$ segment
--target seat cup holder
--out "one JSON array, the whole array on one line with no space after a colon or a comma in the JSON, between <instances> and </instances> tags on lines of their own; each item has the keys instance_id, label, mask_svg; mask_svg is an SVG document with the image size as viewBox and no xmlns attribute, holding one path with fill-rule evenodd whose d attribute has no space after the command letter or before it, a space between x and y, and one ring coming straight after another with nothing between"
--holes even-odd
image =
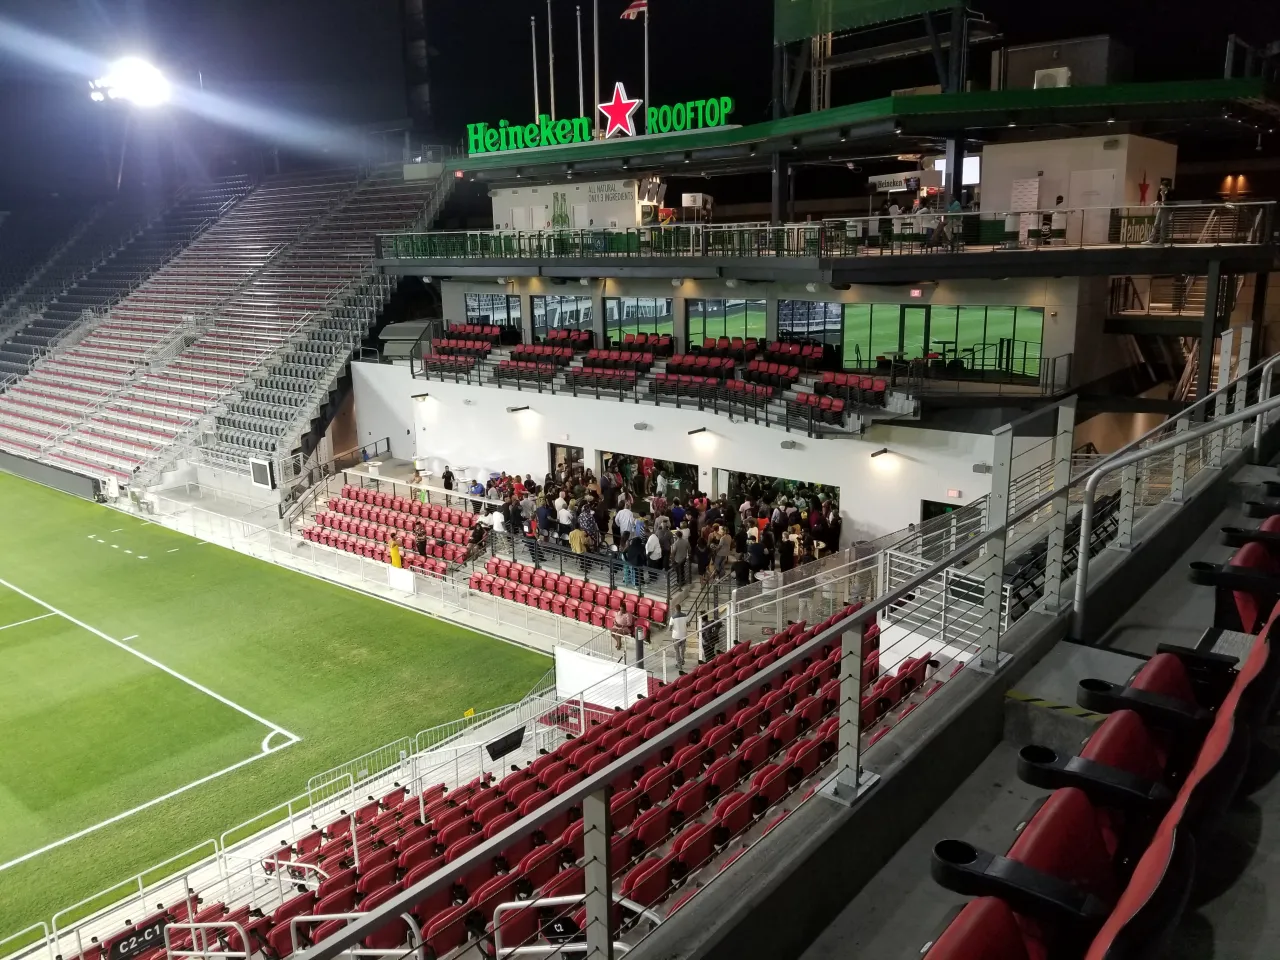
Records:
<instances>
[{"instance_id":1,"label":"seat cup holder","mask_svg":"<svg viewBox=\"0 0 1280 960\"><path fill-rule=\"evenodd\" d=\"M1035 766L1046 766L1054 764L1059 756L1051 747L1033 744L1022 747L1019 752L1019 758L1021 762Z\"/></svg>"},{"instance_id":2,"label":"seat cup holder","mask_svg":"<svg viewBox=\"0 0 1280 960\"><path fill-rule=\"evenodd\" d=\"M1108 681L1094 678L1087 678L1079 681L1079 685L1080 689L1092 693L1110 693L1116 685Z\"/></svg>"},{"instance_id":3,"label":"seat cup holder","mask_svg":"<svg viewBox=\"0 0 1280 960\"><path fill-rule=\"evenodd\" d=\"M943 863L953 866L962 867L974 863L977 859L977 849L970 844L963 841L952 839L944 839L935 844L933 851L934 857Z\"/></svg>"}]
</instances>

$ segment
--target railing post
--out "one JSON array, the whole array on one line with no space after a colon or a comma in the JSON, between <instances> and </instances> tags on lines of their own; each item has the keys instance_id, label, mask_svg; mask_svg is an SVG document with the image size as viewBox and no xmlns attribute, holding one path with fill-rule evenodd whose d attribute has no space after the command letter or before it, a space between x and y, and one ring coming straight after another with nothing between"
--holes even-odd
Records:
<instances>
[{"instance_id":1,"label":"railing post","mask_svg":"<svg viewBox=\"0 0 1280 960\"><path fill-rule=\"evenodd\" d=\"M979 575L983 582L983 612L980 621L980 640L981 648L977 670L995 672L1001 665L999 643L1001 634L1005 559L1008 536L1007 532L987 542L985 555L979 569ZM991 493L987 499L986 530L990 531L1004 527L1008 521L1012 463L1013 429L1011 425L1005 424L993 431L993 453Z\"/></svg>"},{"instance_id":2,"label":"railing post","mask_svg":"<svg viewBox=\"0 0 1280 960\"><path fill-rule=\"evenodd\" d=\"M1071 458L1077 403L1077 397L1071 396L1059 404L1057 429L1053 443L1052 488L1056 493L1051 506L1052 513L1048 535L1043 595L1038 607L1042 611L1056 614L1062 607L1061 587L1065 576L1064 559L1067 521L1069 510L1069 485L1071 478Z\"/></svg>"},{"instance_id":3,"label":"railing post","mask_svg":"<svg viewBox=\"0 0 1280 960\"><path fill-rule=\"evenodd\" d=\"M860 711L862 682L864 624L846 630L841 637L841 662L837 771L830 787L830 796L845 804L852 804L857 798L862 787L871 785L869 779L861 775L860 764L861 742Z\"/></svg>"},{"instance_id":4,"label":"railing post","mask_svg":"<svg viewBox=\"0 0 1280 960\"><path fill-rule=\"evenodd\" d=\"M1174 454L1170 488L1169 501L1176 503L1183 502L1185 494L1185 485L1187 477L1187 461L1188 443L1183 443L1175 447ZM1190 420L1186 417L1180 417L1176 424L1176 434L1186 433L1190 428Z\"/></svg>"},{"instance_id":5,"label":"railing post","mask_svg":"<svg viewBox=\"0 0 1280 960\"><path fill-rule=\"evenodd\" d=\"M1137 464L1132 464L1123 468L1121 474L1120 497L1117 516L1117 533L1110 546L1125 551L1131 547L1133 539L1133 531L1137 500L1138 470ZM1146 469L1150 469L1149 462Z\"/></svg>"},{"instance_id":6,"label":"railing post","mask_svg":"<svg viewBox=\"0 0 1280 960\"><path fill-rule=\"evenodd\" d=\"M611 927L613 918L612 902L611 835L609 801L606 790L600 790L587 796L583 802L583 830L587 960L613 960L614 932Z\"/></svg>"}]
</instances>

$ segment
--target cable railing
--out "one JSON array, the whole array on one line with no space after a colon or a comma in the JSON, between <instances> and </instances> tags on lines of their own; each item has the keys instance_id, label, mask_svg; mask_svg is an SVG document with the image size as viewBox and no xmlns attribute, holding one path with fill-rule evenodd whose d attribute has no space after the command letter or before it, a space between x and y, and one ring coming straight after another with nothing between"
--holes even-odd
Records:
<instances>
[{"instance_id":1,"label":"cable railing","mask_svg":"<svg viewBox=\"0 0 1280 960\"><path fill-rule=\"evenodd\" d=\"M618 229L526 231L455 231L383 233L376 237L378 260L507 260L673 258L790 258L815 259L943 253L1065 250L1101 247L1259 245L1271 243L1274 226L1274 201L1251 201L1235 203L1099 206L999 212L908 211L800 224L686 224Z\"/></svg>"}]
</instances>

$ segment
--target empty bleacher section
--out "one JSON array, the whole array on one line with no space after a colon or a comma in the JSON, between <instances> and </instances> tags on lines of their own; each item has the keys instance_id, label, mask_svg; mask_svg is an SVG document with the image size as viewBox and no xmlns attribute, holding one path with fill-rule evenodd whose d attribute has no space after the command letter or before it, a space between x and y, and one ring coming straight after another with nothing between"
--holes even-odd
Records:
<instances>
[{"instance_id":1,"label":"empty bleacher section","mask_svg":"<svg viewBox=\"0 0 1280 960\"><path fill-rule=\"evenodd\" d=\"M128 480L153 461L171 458L195 443L202 419L229 400L247 403L217 425L212 458L247 472L249 458L279 445L367 332L388 292L385 284L370 281L373 232L389 224L407 226L423 218L435 186L374 178L361 183L353 170L291 175L266 180L180 254L110 310L108 318L80 343L49 358L0 400L0 446L80 472ZM268 363L240 397L228 396Z\"/></svg>"},{"instance_id":2,"label":"empty bleacher section","mask_svg":"<svg viewBox=\"0 0 1280 960\"><path fill-rule=\"evenodd\" d=\"M146 196L124 197L107 204L83 230L54 256L33 281L0 312L0 330L12 331L0 347L0 379L7 374L24 375L42 355L86 320L86 311L103 311L140 284L240 199L251 188L247 177L240 176L186 188L164 209Z\"/></svg>"},{"instance_id":3,"label":"empty bleacher section","mask_svg":"<svg viewBox=\"0 0 1280 960\"><path fill-rule=\"evenodd\" d=\"M39 271L44 263L63 245L73 239L77 232L89 223L98 211L85 209L63 204L51 204L9 212L0 222L0 309L7 309L11 301Z\"/></svg>"}]
</instances>

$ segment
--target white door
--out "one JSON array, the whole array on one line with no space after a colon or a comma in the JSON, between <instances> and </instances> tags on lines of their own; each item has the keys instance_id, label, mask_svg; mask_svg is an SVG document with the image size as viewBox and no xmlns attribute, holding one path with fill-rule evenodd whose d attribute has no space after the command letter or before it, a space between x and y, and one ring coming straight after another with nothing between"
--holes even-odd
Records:
<instances>
[{"instance_id":1,"label":"white door","mask_svg":"<svg viewBox=\"0 0 1280 960\"><path fill-rule=\"evenodd\" d=\"M1117 175L1115 169L1071 171L1067 204L1074 212L1086 208L1082 213L1073 213L1068 215L1068 239L1069 243L1102 244L1107 243L1110 220L1110 208L1116 203L1116 185Z\"/></svg>"},{"instance_id":2,"label":"white door","mask_svg":"<svg viewBox=\"0 0 1280 960\"><path fill-rule=\"evenodd\" d=\"M530 218L532 229L541 231L551 229L551 221L550 208L546 205L530 207Z\"/></svg>"},{"instance_id":3,"label":"white door","mask_svg":"<svg viewBox=\"0 0 1280 960\"><path fill-rule=\"evenodd\" d=\"M586 204L574 204L572 207L572 225L574 229L583 230L588 229L592 226L589 221L588 210Z\"/></svg>"},{"instance_id":4,"label":"white door","mask_svg":"<svg viewBox=\"0 0 1280 960\"><path fill-rule=\"evenodd\" d=\"M527 231L529 228L529 212L527 207L517 206L511 209L512 229L518 231Z\"/></svg>"}]
</instances>

